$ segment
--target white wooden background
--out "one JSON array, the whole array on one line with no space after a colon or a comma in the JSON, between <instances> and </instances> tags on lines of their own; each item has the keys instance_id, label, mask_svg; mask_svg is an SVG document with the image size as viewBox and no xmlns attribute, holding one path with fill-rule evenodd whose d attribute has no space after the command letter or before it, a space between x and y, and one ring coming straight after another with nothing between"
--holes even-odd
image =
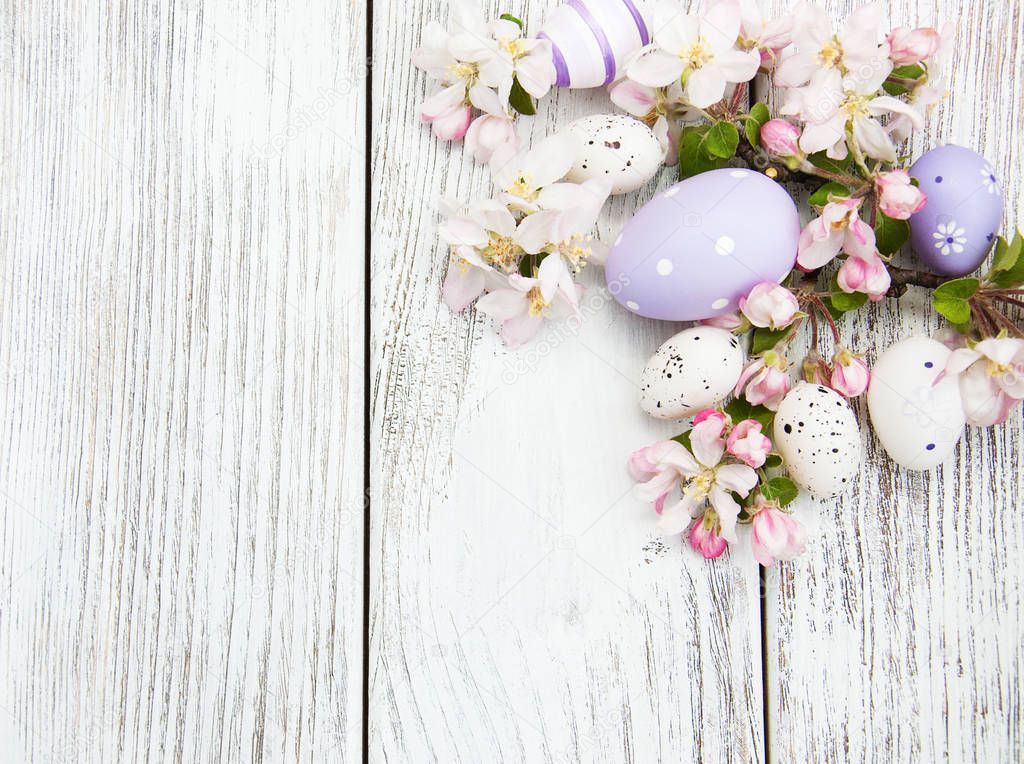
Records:
<instances>
[{"instance_id":1,"label":"white wooden background","mask_svg":"<svg viewBox=\"0 0 1024 764\"><path fill-rule=\"evenodd\" d=\"M425 21L444 12L432 0L374 0L370 51L366 50L366 2L19 3L0 4L0 435L0 759L7 761L262 760L357 761L365 715L372 761L754 761L853 760L1018 760L1024 747L1021 691L1024 575L1020 422L965 437L956 465L920 476L895 471L874 444L856 494L821 506L821 532L806 557L763 576L747 553L709 564L653 533L650 510L632 499L623 459L633 449L672 431L638 413L635 381L649 354L677 328L593 303L579 332L552 330L516 354L503 349L483 315L453 316L438 300L447 258L436 241L435 201L444 193L467 199L488 189L486 173L416 122L426 83L407 63ZM1007 178L1007 223L1020 223L1022 3L892 0L893 23L957 22L952 101L928 137L978 146ZM940 324L913 295L851 319L853 337L872 348ZM545 100L527 127L539 137L570 117L609 109L604 94L562 91ZM672 176L667 170L655 185L610 205L600 228L609 237ZM555 0L517 0L503 6L536 28ZM364 529L364 443L370 443L371 522ZM369 647L368 696L363 695L363 647ZM363 364L368 299L371 363ZM362 129L369 104L373 140ZM838 15L853 3L827 2Z\"/></svg>"}]
</instances>

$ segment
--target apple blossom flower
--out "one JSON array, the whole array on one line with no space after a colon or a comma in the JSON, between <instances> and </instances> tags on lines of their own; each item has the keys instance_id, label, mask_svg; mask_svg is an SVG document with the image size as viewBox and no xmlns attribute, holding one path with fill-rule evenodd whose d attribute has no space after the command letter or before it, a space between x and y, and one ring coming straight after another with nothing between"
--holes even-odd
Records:
<instances>
[{"instance_id":1,"label":"apple blossom flower","mask_svg":"<svg viewBox=\"0 0 1024 764\"><path fill-rule=\"evenodd\" d=\"M760 500L753 506L756 511L752 519L751 540L753 554L758 563L766 567L772 566L776 560L789 561L803 553L806 548L806 530L791 514L771 503Z\"/></svg>"},{"instance_id":2,"label":"apple blossom flower","mask_svg":"<svg viewBox=\"0 0 1024 764\"><path fill-rule=\"evenodd\" d=\"M502 323L501 335L506 345L513 349L530 340L538 331L545 318L573 312L578 301L580 286L573 284L569 287L575 291L570 298L566 295L565 286L556 281L548 273L541 273L535 278L514 274L508 277L508 286L489 292L477 301L477 309Z\"/></svg>"},{"instance_id":3,"label":"apple blossom flower","mask_svg":"<svg viewBox=\"0 0 1024 764\"><path fill-rule=\"evenodd\" d=\"M724 329L739 334L746 332L752 327L748 319L740 313L736 312L730 312L706 319L699 320L698 324Z\"/></svg>"},{"instance_id":4,"label":"apple blossom flower","mask_svg":"<svg viewBox=\"0 0 1024 764\"><path fill-rule=\"evenodd\" d=\"M850 398L856 397L862 394L867 390L870 380L870 371L864 360L843 347L833 356L833 367L828 386L845 397Z\"/></svg>"},{"instance_id":5,"label":"apple blossom flower","mask_svg":"<svg viewBox=\"0 0 1024 764\"><path fill-rule=\"evenodd\" d=\"M887 60L883 66L861 70L865 76L850 74L843 76L837 71L831 70L813 79L809 85L791 96L781 109L782 114L798 116L806 122L800 141L800 149L809 154L824 150L828 156L837 159L845 159L848 154L847 139L851 136L860 152L870 157L893 163L897 158L895 145L889 133L877 119L891 114L904 115L915 128L923 127L923 119L917 109L907 103L889 95L878 95L880 87L891 71L891 65Z\"/></svg>"},{"instance_id":6,"label":"apple blossom flower","mask_svg":"<svg viewBox=\"0 0 1024 764\"><path fill-rule=\"evenodd\" d=\"M876 252L876 241L873 229L859 217L860 200L850 199L837 199L826 204L820 217L814 219L804 228L799 239L797 265L804 270L809 271L818 269L830 262L842 251L867 258Z\"/></svg>"},{"instance_id":7,"label":"apple blossom flower","mask_svg":"<svg viewBox=\"0 0 1024 764\"><path fill-rule=\"evenodd\" d=\"M761 282L754 286L746 296L739 299L740 310L753 326L778 330L789 326L799 316L799 302L796 297L790 290L775 282Z\"/></svg>"},{"instance_id":8,"label":"apple blossom flower","mask_svg":"<svg viewBox=\"0 0 1024 764\"><path fill-rule=\"evenodd\" d=\"M567 130L550 136L528 149L514 152L507 146L501 147L493 153L490 164L495 184L502 190L499 198L515 212L529 214L540 210L544 205L542 195L545 189L565 177L575 162L577 149L575 140Z\"/></svg>"},{"instance_id":9,"label":"apple blossom flower","mask_svg":"<svg viewBox=\"0 0 1024 764\"><path fill-rule=\"evenodd\" d=\"M909 173L905 170L900 169L878 174L875 179L875 185L878 193L879 207L884 214L891 218L905 220L923 209L927 201L927 195L919 188L912 183Z\"/></svg>"},{"instance_id":10,"label":"apple blossom flower","mask_svg":"<svg viewBox=\"0 0 1024 764\"><path fill-rule=\"evenodd\" d=\"M440 237L450 248L452 261L442 287L443 300L455 312L461 311L480 295L489 284L493 289L503 284L499 274L516 273L523 250L515 241L516 221L505 206L494 200L487 200L472 205L466 211L452 210L448 218L439 228Z\"/></svg>"},{"instance_id":11,"label":"apple blossom flower","mask_svg":"<svg viewBox=\"0 0 1024 764\"><path fill-rule=\"evenodd\" d=\"M875 251L863 256L859 255L851 255L842 264L837 274L837 283L841 290L847 293L853 293L858 292L867 294L870 300L876 302L884 298L891 285L891 277L885 263Z\"/></svg>"},{"instance_id":12,"label":"apple blossom flower","mask_svg":"<svg viewBox=\"0 0 1024 764\"><path fill-rule=\"evenodd\" d=\"M838 34L833 33L831 19L823 9L809 3L803 5L795 12L792 27L792 38L796 51L778 65L775 75L776 84L789 88L803 86L822 74L836 74L873 68L887 57L878 42L882 10L878 2L872 2L862 7L848 17Z\"/></svg>"},{"instance_id":13,"label":"apple blossom flower","mask_svg":"<svg viewBox=\"0 0 1024 764\"><path fill-rule=\"evenodd\" d=\"M735 0L713 4L703 17L682 14L674 4L664 4L656 12L654 42L640 52L627 68L628 79L649 87L664 87L675 81L684 82L684 99L697 108L706 108L722 99L729 84L748 82L755 76L760 64L760 55L754 51L742 51L735 48L741 25L740 9Z\"/></svg>"},{"instance_id":14,"label":"apple blossom flower","mask_svg":"<svg viewBox=\"0 0 1024 764\"><path fill-rule=\"evenodd\" d=\"M1013 408L1024 398L1024 340L1006 337L984 339L971 347L961 348L953 351L947 361L945 373L959 375L960 392L967 421L974 426L988 426L1005 422Z\"/></svg>"},{"instance_id":15,"label":"apple blossom flower","mask_svg":"<svg viewBox=\"0 0 1024 764\"><path fill-rule=\"evenodd\" d=\"M483 163L489 162L496 151L504 150L513 152L518 149L518 137L513 120L509 117L486 114L482 114L472 121L465 136L465 148L476 161Z\"/></svg>"},{"instance_id":16,"label":"apple blossom flower","mask_svg":"<svg viewBox=\"0 0 1024 764\"><path fill-rule=\"evenodd\" d=\"M706 559L714 559L720 557L726 549L728 544L724 537L720 535L721 527L716 513L711 509L707 509L702 516L698 517L693 523L690 529L689 536L691 547Z\"/></svg>"},{"instance_id":17,"label":"apple blossom flower","mask_svg":"<svg viewBox=\"0 0 1024 764\"><path fill-rule=\"evenodd\" d=\"M938 49L942 38L939 31L933 28L924 28L910 29L906 27L897 27L890 32L886 39L889 49L889 57L897 66L917 64L933 56Z\"/></svg>"},{"instance_id":18,"label":"apple blossom flower","mask_svg":"<svg viewBox=\"0 0 1024 764\"><path fill-rule=\"evenodd\" d=\"M755 50L759 52L761 66L770 70L779 59L779 55L792 41L793 18L789 15L771 19L765 17L758 6L757 0L739 0L741 17L741 26L738 45L743 50Z\"/></svg>"},{"instance_id":19,"label":"apple blossom flower","mask_svg":"<svg viewBox=\"0 0 1024 764\"><path fill-rule=\"evenodd\" d=\"M801 130L795 125L785 120L776 118L769 121L762 126L760 132L761 145L771 154L781 157L800 156L799 140L801 136Z\"/></svg>"},{"instance_id":20,"label":"apple blossom flower","mask_svg":"<svg viewBox=\"0 0 1024 764\"><path fill-rule=\"evenodd\" d=\"M780 403L790 389L791 383L788 372L789 364L785 356L774 351L767 351L747 363L732 393L737 397L742 393L748 402L755 405L763 405L772 410L777 410Z\"/></svg>"},{"instance_id":21,"label":"apple blossom flower","mask_svg":"<svg viewBox=\"0 0 1024 764\"><path fill-rule=\"evenodd\" d=\"M513 82L516 78L525 91L535 98L543 98L555 83L556 77L550 41L545 39L530 39L522 37L522 30L518 24L508 19L495 19L489 26L488 32L495 42L481 58L480 71L481 80L486 84L497 89L502 103L507 103Z\"/></svg>"},{"instance_id":22,"label":"apple blossom flower","mask_svg":"<svg viewBox=\"0 0 1024 764\"><path fill-rule=\"evenodd\" d=\"M762 433L762 424L755 420L749 419L740 422L731 429L727 439L727 448L728 452L747 465L755 469L763 466L772 447L771 440Z\"/></svg>"},{"instance_id":23,"label":"apple blossom flower","mask_svg":"<svg viewBox=\"0 0 1024 764\"><path fill-rule=\"evenodd\" d=\"M745 464L723 463L726 443L722 435L722 422L712 417L694 426L690 432L691 451L677 441L665 441L641 455L631 458L631 467L642 480L634 490L640 500L653 502L661 517L658 528L666 535L682 534L695 514L703 514L706 503L710 503L719 518L722 538L733 543L736 539L735 528L740 508L732 493L745 497L757 483L757 473ZM670 506L665 506L668 493L678 484L681 489L681 498Z\"/></svg>"},{"instance_id":24,"label":"apple blossom flower","mask_svg":"<svg viewBox=\"0 0 1024 764\"><path fill-rule=\"evenodd\" d=\"M544 209L529 215L519 223L514 236L515 243L530 255L547 255L540 261L538 277L555 284L571 304L576 305L573 275L591 261L603 263L608 247L585 232L593 229L602 206L610 191L610 183L602 179L594 179L581 184L557 184L557 191L549 191L550 198L559 205L565 205L563 209Z\"/></svg>"}]
</instances>

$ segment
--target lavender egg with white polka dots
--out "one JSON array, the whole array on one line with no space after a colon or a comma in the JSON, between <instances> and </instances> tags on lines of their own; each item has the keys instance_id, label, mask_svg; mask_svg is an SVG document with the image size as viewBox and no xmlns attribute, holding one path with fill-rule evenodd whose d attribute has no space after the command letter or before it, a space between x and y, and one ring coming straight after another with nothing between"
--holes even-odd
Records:
<instances>
[{"instance_id":1,"label":"lavender egg with white polka dots","mask_svg":"<svg viewBox=\"0 0 1024 764\"><path fill-rule=\"evenodd\" d=\"M783 458L789 475L799 487L820 498L830 498L852 487L862 461L862 448L859 428L852 410L845 399L834 391L821 385L799 382L786 396L781 403L774 419L774 445Z\"/></svg>"},{"instance_id":2,"label":"lavender egg with white polka dots","mask_svg":"<svg viewBox=\"0 0 1024 764\"><path fill-rule=\"evenodd\" d=\"M758 282L779 282L789 274L795 262L800 232L799 214L793 200L781 186L763 175L750 170L727 168L704 173L671 186L642 207L626 225L608 254L605 270L609 290L629 311L645 317L671 321L702 320L736 310L740 299Z\"/></svg>"},{"instance_id":3,"label":"lavender egg with white polka dots","mask_svg":"<svg viewBox=\"0 0 1024 764\"><path fill-rule=\"evenodd\" d=\"M943 462L951 455L965 428L965 419L958 377L954 375L942 375L951 352L945 344L927 337L912 337L898 342L883 353L873 365L867 402L874 431L885 450L896 463L911 470L927 470Z\"/></svg>"},{"instance_id":4,"label":"lavender egg with white polka dots","mask_svg":"<svg viewBox=\"0 0 1024 764\"><path fill-rule=\"evenodd\" d=\"M980 155L970 149L948 144L928 152L915 162L909 171L928 197L926 206L910 218L912 249L921 262L932 271L942 276L960 276L973 272L984 261L994 242L1002 221L1004 205L1002 187L993 167Z\"/></svg>"}]
</instances>

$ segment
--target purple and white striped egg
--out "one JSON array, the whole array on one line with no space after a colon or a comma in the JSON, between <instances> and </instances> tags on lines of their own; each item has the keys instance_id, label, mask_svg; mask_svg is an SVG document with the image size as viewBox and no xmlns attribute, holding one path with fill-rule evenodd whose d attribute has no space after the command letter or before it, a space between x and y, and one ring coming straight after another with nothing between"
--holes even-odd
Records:
<instances>
[{"instance_id":1,"label":"purple and white striped egg","mask_svg":"<svg viewBox=\"0 0 1024 764\"><path fill-rule=\"evenodd\" d=\"M610 250L604 269L608 287L617 301L632 312L645 317L671 321L702 320L736 310L740 299L761 281L779 282L789 274L795 262L801 228L798 211L790 195L778 184L762 174L747 169L727 168L700 174L667 188L636 212Z\"/></svg>"},{"instance_id":2,"label":"purple and white striped egg","mask_svg":"<svg viewBox=\"0 0 1024 764\"><path fill-rule=\"evenodd\" d=\"M935 273L946 276L961 276L972 272L982 263L992 246L1002 223L1004 200L1001 186L993 168L984 158L972 150L954 145L946 145L927 152L913 164L909 171L929 198L923 209L910 218L912 249L919 259Z\"/></svg>"},{"instance_id":3,"label":"purple and white striped egg","mask_svg":"<svg viewBox=\"0 0 1024 764\"><path fill-rule=\"evenodd\" d=\"M641 9L641 0L569 0L554 11L547 19L538 36L552 42L552 53L556 74L556 85L560 87L591 88L611 84L620 73L619 69L632 54L651 41L650 27Z\"/></svg>"}]
</instances>

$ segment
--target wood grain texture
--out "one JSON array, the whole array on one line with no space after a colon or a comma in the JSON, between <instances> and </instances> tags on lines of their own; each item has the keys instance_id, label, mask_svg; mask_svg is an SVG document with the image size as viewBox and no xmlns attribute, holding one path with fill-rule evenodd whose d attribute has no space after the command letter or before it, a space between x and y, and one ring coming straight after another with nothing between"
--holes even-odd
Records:
<instances>
[{"instance_id":1,"label":"wood grain texture","mask_svg":"<svg viewBox=\"0 0 1024 764\"><path fill-rule=\"evenodd\" d=\"M361 708L363 140L364 8L359 2L189 3L160 0L147 3L4 3L2 7L2 163L0 167L0 434L0 726L4 761L358 760Z\"/></svg>"},{"instance_id":2,"label":"wood grain texture","mask_svg":"<svg viewBox=\"0 0 1024 764\"><path fill-rule=\"evenodd\" d=\"M641 414L636 383L646 359L680 327L638 319L602 299L595 279L586 318L577 329L553 327L519 352L503 350L488 318L472 313L455 316L440 302L440 284L449 262L436 234L436 203L443 194L467 200L490 192L489 177L456 147L438 143L416 117L429 85L407 62L424 22L442 11L432 2L374 2L373 124L381 126L373 141L372 442L370 760L513 761L755 761L763 751L760 619L757 567L746 553L712 565L655 534L653 511L632 498L624 461L631 451L673 431ZM542 137L575 116L612 110L604 92L561 91L544 100L536 118L523 120L533 137ZM656 183L609 204L599 226L610 242L635 209L674 178L666 169ZM555 2L502 4L535 31Z\"/></svg>"},{"instance_id":3,"label":"wood grain texture","mask_svg":"<svg viewBox=\"0 0 1024 764\"><path fill-rule=\"evenodd\" d=\"M821 532L806 558L772 569L767 580L769 706L771 757L777 761L1015 761L1024 751L1024 719L1020 683L1024 667L1024 603L1024 523L1020 515L1024 442L1019 411L1007 425L985 430L969 428L950 463L927 473L909 473L892 464L872 434L866 434L867 459L855 490L847 497L821 505ZM931 134L915 143L914 154L949 141L977 149L998 168L1006 190L1006 228L1021 225L1021 91L1023 3L974 3L893 1L887 4L892 23L916 26L951 20L957 32L950 99L932 122ZM869 360L902 337L939 331L942 322L928 307L927 295L919 290L850 317L844 331L856 347L869 350ZM827 2L835 17L842 17L857 3ZM860 421L867 422L866 406L857 407Z\"/></svg>"}]
</instances>

